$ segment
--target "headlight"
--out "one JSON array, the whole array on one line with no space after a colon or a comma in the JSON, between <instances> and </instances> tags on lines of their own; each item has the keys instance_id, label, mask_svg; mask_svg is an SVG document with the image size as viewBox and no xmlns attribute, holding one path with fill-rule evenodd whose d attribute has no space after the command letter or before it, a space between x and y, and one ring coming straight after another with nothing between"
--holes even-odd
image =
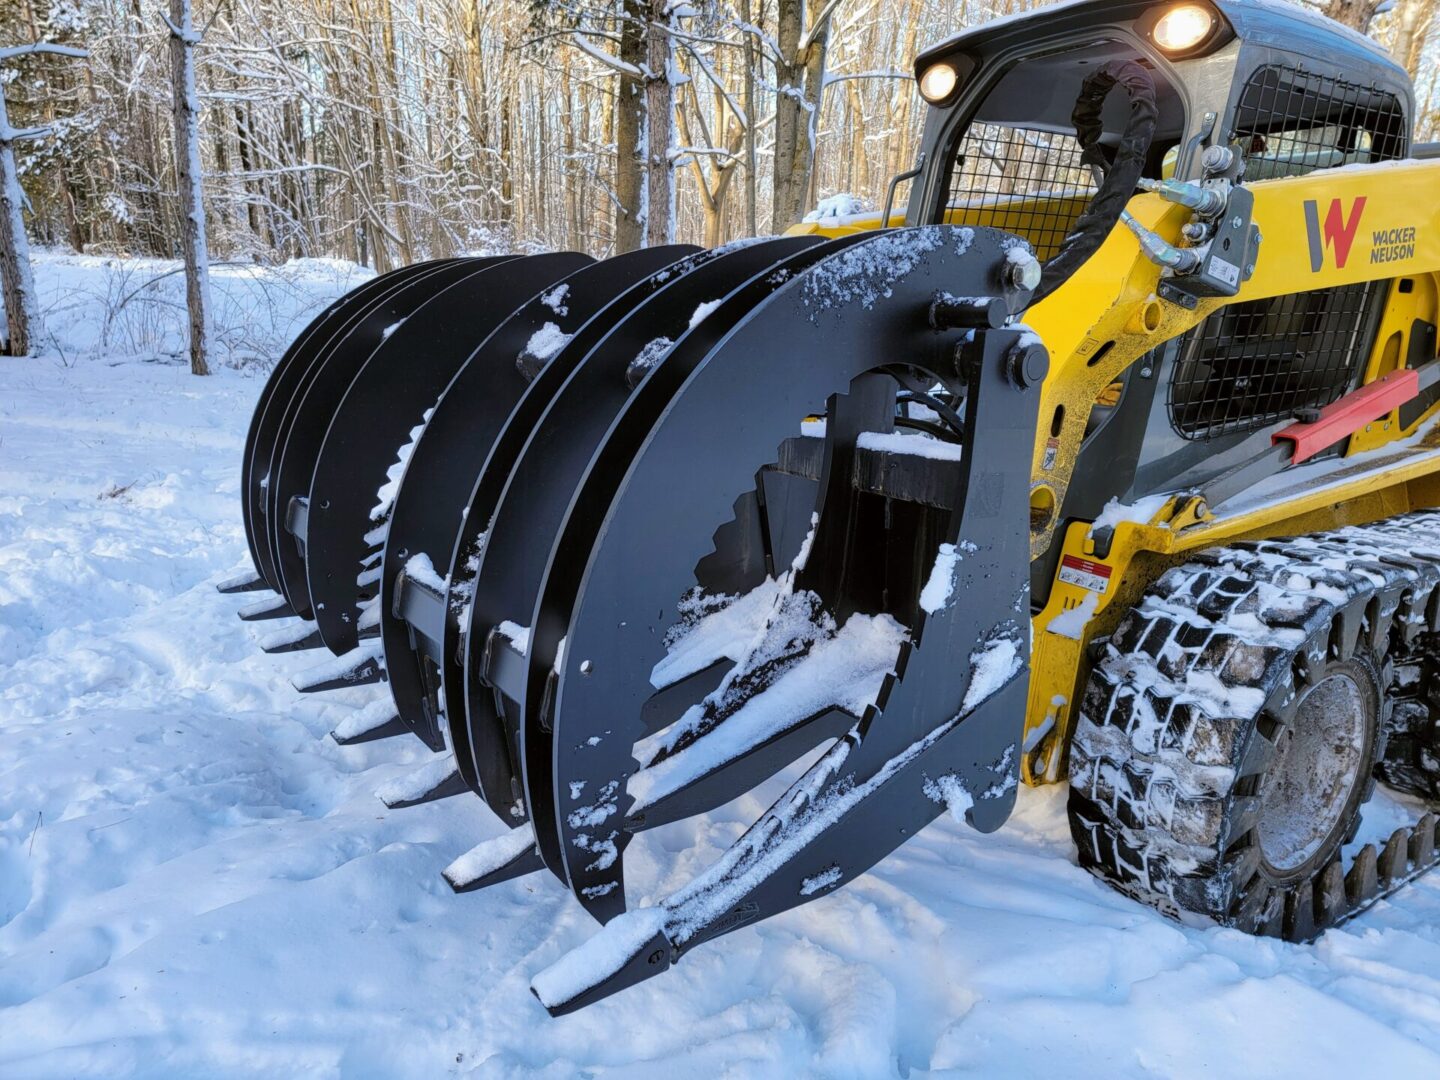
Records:
<instances>
[{"instance_id":1,"label":"headlight","mask_svg":"<svg viewBox=\"0 0 1440 1080\"><path fill-rule=\"evenodd\" d=\"M928 103L938 104L948 98L957 86L958 76L956 69L951 65L942 61L932 65L922 73L919 84L920 92Z\"/></svg>"},{"instance_id":2,"label":"headlight","mask_svg":"<svg viewBox=\"0 0 1440 1080\"><path fill-rule=\"evenodd\" d=\"M1152 40L1166 53L1175 54L1187 52L1204 42L1215 30L1216 20L1214 12L1208 7L1192 3L1182 3L1167 9L1156 22L1151 33Z\"/></svg>"}]
</instances>

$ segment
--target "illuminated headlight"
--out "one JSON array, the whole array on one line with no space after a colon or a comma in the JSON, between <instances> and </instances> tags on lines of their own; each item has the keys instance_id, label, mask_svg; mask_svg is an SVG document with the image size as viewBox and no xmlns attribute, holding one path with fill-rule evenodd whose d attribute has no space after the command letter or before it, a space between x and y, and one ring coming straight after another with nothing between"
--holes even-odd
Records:
<instances>
[{"instance_id":1,"label":"illuminated headlight","mask_svg":"<svg viewBox=\"0 0 1440 1080\"><path fill-rule=\"evenodd\" d=\"M919 84L921 94L930 104L938 104L948 98L954 90L958 82L958 75L956 69L948 63L938 62L926 69L921 76Z\"/></svg>"},{"instance_id":2,"label":"illuminated headlight","mask_svg":"<svg viewBox=\"0 0 1440 1080\"><path fill-rule=\"evenodd\" d=\"M1187 52L1204 42L1216 28L1216 16L1211 8L1193 3L1180 3L1166 10L1155 24L1151 33L1152 40L1166 53L1175 54Z\"/></svg>"}]
</instances>

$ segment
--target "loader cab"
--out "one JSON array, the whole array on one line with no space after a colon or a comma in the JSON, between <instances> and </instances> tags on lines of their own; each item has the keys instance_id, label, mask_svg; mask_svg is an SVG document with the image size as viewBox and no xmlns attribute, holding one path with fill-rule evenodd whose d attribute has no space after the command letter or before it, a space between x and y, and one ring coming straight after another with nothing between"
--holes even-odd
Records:
<instances>
[{"instance_id":1,"label":"loader cab","mask_svg":"<svg viewBox=\"0 0 1440 1080\"><path fill-rule=\"evenodd\" d=\"M1027 238L1042 261L1056 253L1097 188L1079 148L1070 114L1087 73L1112 60L1135 60L1152 71L1160 116L1144 174L1152 179L1198 179L1206 143L1239 144L1246 157L1245 181L1274 179L1344 166L1407 156L1414 96L1407 76L1374 42L1294 5L1277 6L1263 0L1168 0L1159 4L1081 0L1001 20L942 43L916 58L917 79L931 108L922 142L921 170L907 206L907 221L991 225ZM1133 365L1097 400L1059 521L1093 521L1112 497L1128 504L1151 494L1202 484L1268 444L1271 433L1301 410L1326 406L1361 383L1389 283L1375 282L1229 305ZM1107 98L1101 148L1116 145L1127 116L1122 94ZM1035 563L1031 598L1038 608L1047 600L1059 545ZM1163 21L1174 12L1182 34ZM1063 290L1046 303L1063 303Z\"/></svg>"}]
</instances>

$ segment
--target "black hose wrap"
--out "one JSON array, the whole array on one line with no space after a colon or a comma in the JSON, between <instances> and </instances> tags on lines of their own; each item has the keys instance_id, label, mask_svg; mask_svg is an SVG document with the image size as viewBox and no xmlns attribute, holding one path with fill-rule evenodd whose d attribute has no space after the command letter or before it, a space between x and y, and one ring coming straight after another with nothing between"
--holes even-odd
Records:
<instances>
[{"instance_id":1,"label":"black hose wrap","mask_svg":"<svg viewBox=\"0 0 1440 1080\"><path fill-rule=\"evenodd\" d=\"M1134 60L1108 62L1085 78L1071 117L1082 152L1081 164L1097 167L1105 173L1103 181L1058 252L1043 265L1041 283L1030 300L1032 305L1066 282L1099 248L1116 224L1141 178L1158 119L1155 82L1150 71ZM1113 161L1107 162L1099 142L1103 133L1102 110L1107 95L1118 84L1129 96L1130 114Z\"/></svg>"}]
</instances>

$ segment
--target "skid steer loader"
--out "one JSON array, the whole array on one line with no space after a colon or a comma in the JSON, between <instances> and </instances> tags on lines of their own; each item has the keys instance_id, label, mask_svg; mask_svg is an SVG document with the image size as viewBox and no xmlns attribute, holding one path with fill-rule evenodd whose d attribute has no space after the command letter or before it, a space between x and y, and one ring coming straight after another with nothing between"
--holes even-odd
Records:
<instances>
[{"instance_id":1,"label":"skid steer loader","mask_svg":"<svg viewBox=\"0 0 1440 1080\"><path fill-rule=\"evenodd\" d=\"M991 23L929 49L914 64L929 112L916 168L893 181L881 215L800 225L786 235L704 251L681 244L596 261L575 253L436 261L378 276L318 316L277 365L255 411L243 463L244 520L255 570L224 590L265 591L240 617L291 620L264 640L267 651L326 648L336 655L300 682L305 691L384 681L384 697L336 728L342 743L414 733L440 755L412 783L381 794L393 806L473 791L508 829L445 870L457 891L548 870L604 927L532 984L552 1014L574 1010L660 972L694 946L842 887L947 809L984 832L1004 823L1020 783L1070 782L1069 815L1081 865L1167 915L1306 942L1435 863L1437 816L1426 812L1379 844L1351 843L1377 779L1426 803L1440 801L1440 427L1440 207L1440 160L1411 142L1413 91L1376 44L1296 7L1252 0L1082 0ZM716 863L670 897L626 910L625 852L635 833L712 810L778 776L790 787Z\"/></svg>"}]
</instances>

